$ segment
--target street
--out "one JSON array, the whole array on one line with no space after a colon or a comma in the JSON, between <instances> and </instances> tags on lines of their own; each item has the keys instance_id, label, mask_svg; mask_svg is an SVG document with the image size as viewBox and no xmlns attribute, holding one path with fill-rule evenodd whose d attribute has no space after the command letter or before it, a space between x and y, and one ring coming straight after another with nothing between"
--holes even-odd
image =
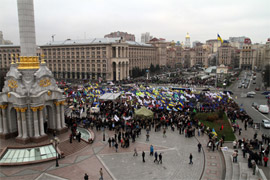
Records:
<instances>
[{"instance_id":1,"label":"street","mask_svg":"<svg viewBox=\"0 0 270 180\"><path fill-rule=\"evenodd\" d=\"M264 95L260 94L265 91L263 90L262 89L262 78L261 73L257 73L256 76L256 84L253 84L252 76L248 88L241 87L243 88L238 88L238 86L241 81L244 77L247 71L243 71L239 77L239 80L236 80L228 89L232 91L234 93L233 97L236 102L241 106L254 121L254 123L261 123L262 119L266 119L270 120L270 114L263 114L261 113L253 107L252 106L252 102L256 102L260 105L265 105L267 104L267 100ZM256 94L254 98L250 98L246 97L246 93L252 91L256 92ZM260 128L262 133L270 135L270 129L265 129L265 128L261 126ZM255 87L260 87L261 91L255 91Z\"/></svg>"}]
</instances>

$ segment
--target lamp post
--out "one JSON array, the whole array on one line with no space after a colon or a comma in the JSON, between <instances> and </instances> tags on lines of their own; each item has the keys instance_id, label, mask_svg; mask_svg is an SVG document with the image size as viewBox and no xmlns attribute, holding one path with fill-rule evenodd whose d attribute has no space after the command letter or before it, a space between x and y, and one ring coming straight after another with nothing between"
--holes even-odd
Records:
<instances>
[{"instance_id":1,"label":"lamp post","mask_svg":"<svg viewBox=\"0 0 270 180\"><path fill-rule=\"evenodd\" d=\"M57 145L58 145L60 141L58 137L55 137L49 141L54 145L56 152L56 167L58 167L59 166L58 159Z\"/></svg>"}]
</instances>

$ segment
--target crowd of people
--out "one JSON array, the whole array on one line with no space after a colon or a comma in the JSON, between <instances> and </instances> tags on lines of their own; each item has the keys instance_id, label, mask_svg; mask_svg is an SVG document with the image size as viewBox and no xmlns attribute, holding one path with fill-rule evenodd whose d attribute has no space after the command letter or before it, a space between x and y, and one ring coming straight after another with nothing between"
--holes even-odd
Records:
<instances>
[{"instance_id":1,"label":"crowd of people","mask_svg":"<svg viewBox=\"0 0 270 180\"><path fill-rule=\"evenodd\" d=\"M206 133L209 137L209 141L206 146L211 150L219 149L222 147L226 137L218 137L214 130L201 123L195 116L198 113L204 113L217 111L221 111L225 112L231 121L235 133L241 134L242 129L239 127L239 123L244 123L245 129L252 127L253 123L252 119L233 99L228 92L227 94L221 92L217 93L205 92L199 92L187 90L173 90L169 88L165 88L161 87L157 88L138 86L125 87L117 86L102 87L96 84L80 87L66 87L65 91L71 110L71 115L66 117L66 122L69 127L73 128L75 124L80 124L88 128L96 128L96 131L101 131L106 128L110 131L115 131L114 136L108 139L109 147L115 148L116 153L119 148L129 148L130 141L135 142L140 135L142 130L146 130L146 142L150 137L149 132L152 128L155 132L161 130L166 138L166 130L176 131L188 138L193 137L197 131L199 137ZM236 140L237 145L234 147L242 149L245 158L248 153L248 161L249 167L253 167L251 162L253 159L257 165L262 165L262 161L267 166L269 151L269 136L266 135L262 136L262 140L258 140L258 137L254 135L254 139L242 139ZM120 97L112 101L100 101L99 97L107 92L114 93L120 92ZM151 118L136 116L135 110L145 107L154 112ZM91 107L98 107L99 111L95 113L91 113ZM237 150L234 154L234 161L237 161ZM198 145L198 151L201 151L201 145ZM138 151L134 151L135 157ZM83 112L86 116L82 117Z\"/></svg>"}]
</instances>

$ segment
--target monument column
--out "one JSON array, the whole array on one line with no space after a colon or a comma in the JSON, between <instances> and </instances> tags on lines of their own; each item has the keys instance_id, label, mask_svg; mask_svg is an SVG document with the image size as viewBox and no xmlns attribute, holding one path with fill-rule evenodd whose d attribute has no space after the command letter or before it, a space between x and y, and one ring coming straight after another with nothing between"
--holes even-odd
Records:
<instances>
[{"instance_id":1,"label":"monument column","mask_svg":"<svg viewBox=\"0 0 270 180\"><path fill-rule=\"evenodd\" d=\"M40 136L39 129L38 117L37 113L38 107L31 107L32 111L33 111L33 115L34 127L34 137L36 137L36 138Z\"/></svg>"},{"instance_id":2,"label":"monument column","mask_svg":"<svg viewBox=\"0 0 270 180\"><path fill-rule=\"evenodd\" d=\"M65 111L64 113L64 107L65 101L61 101L61 116L62 126L60 127L64 128L65 126L65 119L64 115Z\"/></svg>"},{"instance_id":3,"label":"monument column","mask_svg":"<svg viewBox=\"0 0 270 180\"><path fill-rule=\"evenodd\" d=\"M116 47L116 58L118 58L118 47Z\"/></svg>"},{"instance_id":4,"label":"monument column","mask_svg":"<svg viewBox=\"0 0 270 180\"><path fill-rule=\"evenodd\" d=\"M127 78L129 78L129 63L127 63Z\"/></svg>"},{"instance_id":5,"label":"monument column","mask_svg":"<svg viewBox=\"0 0 270 180\"><path fill-rule=\"evenodd\" d=\"M54 102L54 103L56 107L56 115L57 129L60 130L61 128L61 121L60 112L61 114L60 109L60 105L59 107L60 103L61 102L56 102L58 101Z\"/></svg>"},{"instance_id":6,"label":"monument column","mask_svg":"<svg viewBox=\"0 0 270 180\"><path fill-rule=\"evenodd\" d=\"M124 63L123 71L123 73L124 71L123 76L124 81L126 78L126 63Z\"/></svg>"},{"instance_id":7,"label":"monument column","mask_svg":"<svg viewBox=\"0 0 270 180\"><path fill-rule=\"evenodd\" d=\"M44 106L40 106L38 107L39 113L39 122L40 134L41 136L45 135L44 130L44 123L43 114L43 110Z\"/></svg>"},{"instance_id":8,"label":"monument column","mask_svg":"<svg viewBox=\"0 0 270 180\"><path fill-rule=\"evenodd\" d=\"M120 80L119 79L119 68L118 70L119 66L119 65L116 61L116 81Z\"/></svg>"},{"instance_id":9,"label":"monument column","mask_svg":"<svg viewBox=\"0 0 270 180\"><path fill-rule=\"evenodd\" d=\"M9 131L7 122L6 111L7 105L3 105L1 106L2 114L3 128L3 134L5 134L9 133Z\"/></svg>"},{"instance_id":10,"label":"monument column","mask_svg":"<svg viewBox=\"0 0 270 180\"><path fill-rule=\"evenodd\" d=\"M13 109L15 109L17 113L17 117L18 131L18 136L16 137L20 137L18 138L22 137L22 124L21 117L20 108L16 107Z\"/></svg>"},{"instance_id":11,"label":"monument column","mask_svg":"<svg viewBox=\"0 0 270 180\"><path fill-rule=\"evenodd\" d=\"M0 111L0 134L4 133L3 132L3 120L2 111ZM0 108L1 110L1 106L0 104Z\"/></svg>"},{"instance_id":12,"label":"monument column","mask_svg":"<svg viewBox=\"0 0 270 180\"><path fill-rule=\"evenodd\" d=\"M26 117L25 113L27 109L27 107L23 108L20 108L21 113L22 127L22 138L24 139L28 138L27 126Z\"/></svg>"}]
</instances>

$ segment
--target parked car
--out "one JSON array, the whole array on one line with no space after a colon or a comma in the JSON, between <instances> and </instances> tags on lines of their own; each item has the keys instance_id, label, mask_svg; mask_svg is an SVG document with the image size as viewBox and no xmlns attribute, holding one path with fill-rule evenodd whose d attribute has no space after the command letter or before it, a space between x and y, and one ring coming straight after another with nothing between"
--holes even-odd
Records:
<instances>
[{"instance_id":1,"label":"parked car","mask_svg":"<svg viewBox=\"0 0 270 180\"><path fill-rule=\"evenodd\" d=\"M250 98L254 98L254 94L251 94L247 93L246 97Z\"/></svg>"},{"instance_id":2,"label":"parked car","mask_svg":"<svg viewBox=\"0 0 270 180\"><path fill-rule=\"evenodd\" d=\"M252 106L256 109L258 109L259 105L258 103L254 102L253 101Z\"/></svg>"},{"instance_id":3,"label":"parked car","mask_svg":"<svg viewBox=\"0 0 270 180\"><path fill-rule=\"evenodd\" d=\"M253 84L256 84L256 81L253 81Z\"/></svg>"},{"instance_id":4,"label":"parked car","mask_svg":"<svg viewBox=\"0 0 270 180\"><path fill-rule=\"evenodd\" d=\"M238 88L242 88L242 84L240 83L238 86Z\"/></svg>"},{"instance_id":5,"label":"parked car","mask_svg":"<svg viewBox=\"0 0 270 180\"><path fill-rule=\"evenodd\" d=\"M252 91L251 91L246 94L249 94L256 95L256 92Z\"/></svg>"},{"instance_id":6,"label":"parked car","mask_svg":"<svg viewBox=\"0 0 270 180\"><path fill-rule=\"evenodd\" d=\"M244 86L244 88L248 88L248 84L247 82Z\"/></svg>"},{"instance_id":7,"label":"parked car","mask_svg":"<svg viewBox=\"0 0 270 180\"><path fill-rule=\"evenodd\" d=\"M258 108L258 109L261 113L268 114L269 113L269 109L268 105L260 105Z\"/></svg>"},{"instance_id":8,"label":"parked car","mask_svg":"<svg viewBox=\"0 0 270 180\"><path fill-rule=\"evenodd\" d=\"M260 94L265 95L266 95L270 94L270 91L264 91L264 92Z\"/></svg>"},{"instance_id":9,"label":"parked car","mask_svg":"<svg viewBox=\"0 0 270 180\"><path fill-rule=\"evenodd\" d=\"M260 87L256 87L255 89L256 91L260 91Z\"/></svg>"},{"instance_id":10,"label":"parked car","mask_svg":"<svg viewBox=\"0 0 270 180\"><path fill-rule=\"evenodd\" d=\"M262 126L265 128L270 128L270 121L266 119L263 119L262 122Z\"/></svg>"}]
</instances>

